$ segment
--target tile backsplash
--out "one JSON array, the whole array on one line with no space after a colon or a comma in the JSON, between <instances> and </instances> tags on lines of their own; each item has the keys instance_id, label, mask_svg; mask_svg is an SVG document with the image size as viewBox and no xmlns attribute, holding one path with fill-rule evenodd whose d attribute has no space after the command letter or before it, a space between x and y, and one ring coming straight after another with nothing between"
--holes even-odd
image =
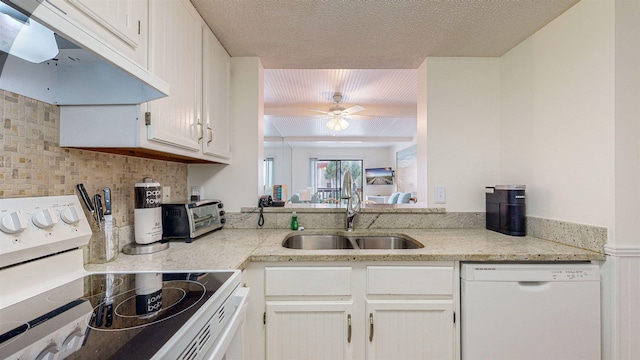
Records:
<instances>
[{"instance_id":1,"label":"tile backsplash","mask_svg":"<svg viewBox=\"0 0 640 360\"><path fill-rule=\"evenodd\" d=\"M113 215L121 229L120 244L131 243L134 206L134 185L148 175L162 185L171 187L171 201L187 201L187 165L182 163L154 160L67 148L61 148L59 144L60 114L58 106L45 103L0 89L0 113L2 117L2 125L0 132L0 198L8 198L77 194L76 184L83 183L89 194L102 193L102 188L109 186L112 191ZM90 251L85 249L85 262L92 262Z\"/></svg>"}]
</instances>

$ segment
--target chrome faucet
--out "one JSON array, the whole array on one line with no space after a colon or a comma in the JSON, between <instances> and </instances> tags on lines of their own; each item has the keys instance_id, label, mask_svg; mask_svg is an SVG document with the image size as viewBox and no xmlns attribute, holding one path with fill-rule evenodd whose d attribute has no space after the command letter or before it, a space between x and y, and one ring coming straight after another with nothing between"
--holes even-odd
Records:
<instances>
[{"instance_id":1,"label":"chrome faucet","mask_svg":"<svg viewBox=\"0 0 640 360\"><path fill-rule=\"evenodd\" d=\"M346 217L346 231L353 231L353 226L356 215L360 212L361 208L361 201L360 196L356 190L355 192L355 196L357 200L355 203L352 201L353 195L352 182L352 178L349 170L346 170L343 181L342 192L341 198L347 200Z\"/></svg>"}]
</instances>

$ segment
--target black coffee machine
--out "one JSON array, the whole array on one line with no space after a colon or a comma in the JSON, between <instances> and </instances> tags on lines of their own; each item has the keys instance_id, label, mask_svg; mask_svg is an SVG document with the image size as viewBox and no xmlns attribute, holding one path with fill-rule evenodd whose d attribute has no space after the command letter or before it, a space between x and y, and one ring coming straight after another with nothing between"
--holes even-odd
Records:
<instances>
[{"instance_id":1,"label":"black coffee machine","mask_svg":"<svg viewBox=\"0 0 640 360\"><path fill-rule=\"evenodd\" d=\"M525 185L497 185L492 187L486 187L486 229L496 231L505 234L515 236L526 236Z\"/></svg>"}]
</instances>

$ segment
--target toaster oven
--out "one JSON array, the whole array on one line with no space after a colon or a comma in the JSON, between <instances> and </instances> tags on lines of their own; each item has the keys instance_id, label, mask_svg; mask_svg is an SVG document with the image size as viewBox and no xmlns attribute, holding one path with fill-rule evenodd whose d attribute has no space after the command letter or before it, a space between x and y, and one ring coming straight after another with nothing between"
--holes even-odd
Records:
<instances>
[{"instance_id":1,"label":"toaster oven","mask_svg":"<svg viewBox=\"0 0 640 360\"><path fill-rule=\"evenodd\" d=\"M178 203L162 204L162 219L163 239L183 239L187 242L191 242L196 238L215 230L221 229L226 221L224 207L223 203L219 200L211 200L191 201Z\"/></svg>"}]
</instances>

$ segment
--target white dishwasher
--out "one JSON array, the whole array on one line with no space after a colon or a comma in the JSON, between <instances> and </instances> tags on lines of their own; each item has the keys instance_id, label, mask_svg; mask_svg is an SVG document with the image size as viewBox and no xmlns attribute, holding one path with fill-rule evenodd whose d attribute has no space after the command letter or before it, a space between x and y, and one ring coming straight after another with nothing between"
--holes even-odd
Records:
<instances>
[{"instance_id":1,"label":"white dishwasher","mask_svg":"<svg viewBox=\"0 0 640 360\"><path fill-rule=\"evenodd\" d=\"M600 296L600 277L598 265L586 263L529 264L462 263L461 272L461 359L543 359L580 360L601 358Z\"/></svg>"}]
</instances>

